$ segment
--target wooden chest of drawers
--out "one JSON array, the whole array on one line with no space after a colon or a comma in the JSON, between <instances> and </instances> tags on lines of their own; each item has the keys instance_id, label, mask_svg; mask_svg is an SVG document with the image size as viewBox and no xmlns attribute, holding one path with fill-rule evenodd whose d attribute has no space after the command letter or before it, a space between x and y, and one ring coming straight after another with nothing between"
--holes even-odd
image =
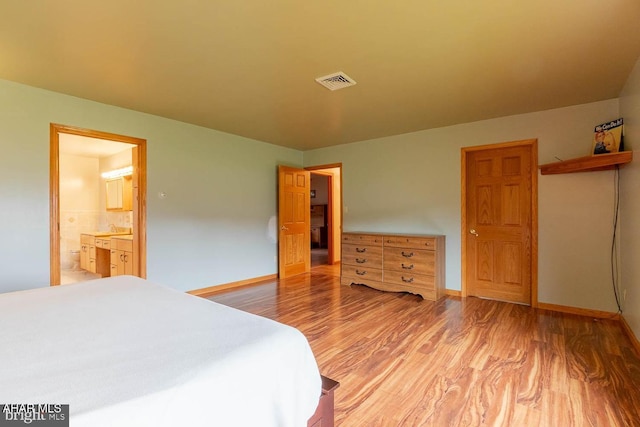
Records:
<instances>
[{"instance_id":1,"label":"wooden chest of drawers","mask_svg":"<svg viewBox=\"0 0 640 427\"><path fill-rule=\"evenodd\" d=\"M382 270L383 266L382 259L382 236L378 236L365 234L357 234L343 233L342 238L341 282L345 284L369 282L382 283Z\"/></svg>"},{"instance_id":2,"label":"wooden chest of drawers","mask_svg":"<svg viewBox=\"0 0 640 427\"><path fill-rule=\"evenodd\" d=\"M443 296L445 288L444 270L445 236L439 235L400 235L368 233L342 233L341 285L362 284L384 291L409 292L420 295L425 299L436 300Z\"/></svg>"}]
</instances>

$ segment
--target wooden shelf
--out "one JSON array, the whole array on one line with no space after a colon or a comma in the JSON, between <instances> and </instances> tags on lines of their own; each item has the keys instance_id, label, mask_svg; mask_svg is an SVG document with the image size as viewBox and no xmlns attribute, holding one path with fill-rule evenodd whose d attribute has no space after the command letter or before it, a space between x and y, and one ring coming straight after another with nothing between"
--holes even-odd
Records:
<instances>
[{"instance_id":1,"label":"wooden shelf","mask_svg":"<svg viewBox=\"0 0 640 427\"><path fill-rule=\"evenodd\" d=\"M633 155L633 151L625 151L617 153L603 154L588 156L552 163L541 165L539 167L542 175L569 173L592 171L608 170L613 169L617 166L626 164L632 161Z\"/></svg>"}]
</instances>

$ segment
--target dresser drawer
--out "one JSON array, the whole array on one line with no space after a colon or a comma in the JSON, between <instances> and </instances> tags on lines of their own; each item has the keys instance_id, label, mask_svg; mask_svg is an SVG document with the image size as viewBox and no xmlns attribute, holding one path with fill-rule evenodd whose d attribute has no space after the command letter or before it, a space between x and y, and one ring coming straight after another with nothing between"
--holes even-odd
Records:
<instances>
[{"instance_id":1,"label":"dresser drawer","mask_svg":"<svg viewBox=\"0 0 640 427\"><path fill-rule=\"evenodd\" d=\"M397 284L406 287L410 287L431 290L435 290L435 281L434 276L424 275L400 271L384 271L384 282Z\"/></svg>"},{"instance_id":2,"label":"dresser drawer","mask_svg":"<svg viewBox=\"0 0 640 427\"><path fill-rule=\"evenodd\" d=\"M344 264L356 266L370 267L375 268L382 269L383 264L382 261L382 255L366 254L344 254L343 252L341 263Z\"/></svg>"},{"instance_id":3,"label":"dresser drawer","mask_svg":"<svg viewBox=\"0 0 640 427\"><path fill-rule=\"evenodd\" d=\"M342 233L342 243L363 244L375 246L382 246L383 236L375 235L362 234L350 233Z\"/></svg>"},{"instance_id":4,"label":"dresser drawer","mask_svg":"<svg viewBox=\"0 0 640 427\"><path fill-rule=\"evenodd\" d=\"M348 278L352 279L354 283L360 283L365 282L369 280L374 281L382 281L382 269L378 268L364 267L363 266L351 265L342 264L342 277Z\"/></svg>"},{"instance_id":5,"label":"dresser drawer","mask_svg":"<svg viewBox=\"0 0 640 427\"><path fill-rule=\"evenodd\" d=\"M401 236L384 236L384 246L407 248L420 249L437 250L435 237L406 236Z\"/></svg>"},{"instance_id":6,"label":"dresser drawer","mask_svg":"<svg viewBox=\"0 0 640 427\"><path fill-rule=\"evenodd\" d=\"M433 275L435 271L435 252L426 250L408 249L404 248L384 247L384 269L389 270L402 271L410 273L419 274Z\"/></svg>"},{"instance_id":7,"label":"dresser drawer","mask_svg":"<svg viewBox=\"0 0 640 427\"><path fill-rule=\"evenodd\" d=\"M342 252L343 256L356 256L360 257L367 256L372 256L382 257L382 246L374 246L363 244L342 244Z\"/></svg>"}]
</instances>

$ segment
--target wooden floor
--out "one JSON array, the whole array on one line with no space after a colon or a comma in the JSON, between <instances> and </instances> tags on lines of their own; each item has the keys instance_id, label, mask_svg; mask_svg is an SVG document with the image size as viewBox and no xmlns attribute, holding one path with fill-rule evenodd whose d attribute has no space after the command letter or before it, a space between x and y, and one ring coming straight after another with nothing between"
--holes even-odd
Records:
<instances>
[{"instance_id":1,"label":"wooden floor","mask_svg":"<svg viewBox=\"0 0 640 427\"><path fill-rule=\"evenodd\" d=\"M434 303L409 294L380 292L363 286L340 286L338 268L319 265L309 274L215 295L209 299L297 327L307 336L323 374L341 382L336 394L336 425L345 427L380 426L640 426L640 360L617 322L533 309L524 306L472 298L447 298Z\"/></svg>"}]
</instances>

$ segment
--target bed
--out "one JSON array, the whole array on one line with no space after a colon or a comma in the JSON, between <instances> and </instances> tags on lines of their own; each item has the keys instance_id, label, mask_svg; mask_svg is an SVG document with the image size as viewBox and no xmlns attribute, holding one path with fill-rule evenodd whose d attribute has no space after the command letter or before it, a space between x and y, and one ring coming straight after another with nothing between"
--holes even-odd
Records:
<instances>
[{"instance_id":1,"label":"bed","mask_svg":"<svg viewBox=\"0 0 640 427\"><path fill-rule=\"evenodd\" d=\"M304 427L317 408L321 392L321 378L314 356L304 335L294 328L131 276L118 276L83 283L0 294L0 403L42 403L69 404L71 426L259 426Z\"/></svg>"}]
</instances>

